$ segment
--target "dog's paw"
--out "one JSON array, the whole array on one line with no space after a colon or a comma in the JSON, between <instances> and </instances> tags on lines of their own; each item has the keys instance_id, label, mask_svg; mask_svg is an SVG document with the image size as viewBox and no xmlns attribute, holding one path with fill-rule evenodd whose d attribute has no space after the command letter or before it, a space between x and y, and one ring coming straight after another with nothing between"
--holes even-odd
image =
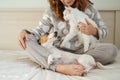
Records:
<instances>
[{"instance_id":1,"label":"dog's paw","mask_svg":"<svg viewBox=\"0 0 120 80\"><path fill-rule=\"evenodd\" d=\"M63 42L60 46L61 48L65 47L65 44Z\"/></svg>"}]
</instances>

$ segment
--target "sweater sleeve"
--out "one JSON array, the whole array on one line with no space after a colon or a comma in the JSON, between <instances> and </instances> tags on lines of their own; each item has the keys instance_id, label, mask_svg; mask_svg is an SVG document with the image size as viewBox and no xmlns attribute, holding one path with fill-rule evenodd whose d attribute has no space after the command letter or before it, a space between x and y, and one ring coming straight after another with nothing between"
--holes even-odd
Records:
<instances>
[{"instance_id":1,"label":"sweater sleeve","mask_svg":"<svg viewBox=\"0 0 120 80\"><path fill-rule=\"evenodd\" d=\"M99 40L101 41L102 40L107 36L108 31L107 27L103 21L98 11L98 9L97 11L93 5L93 9L94 13L93 11L94 14L92 19L95 21L98 27L97 26Z\"/></svg>"},{"instance_id":2,"label":"sweater sleeve","mask_svg":"<svg viewBox=\"0 0 120 80\"><path fill-rule=\"evenodd\" d=\"M36 39L40 39L38 38L45 33L48 33L53 25L52 26L51 19L52 13L48 8L44 13L42 18L40 19L39 24L38 26L34 28L26 29L27 30L31 33L35 35Z\"/></svg>"}]
</instances>

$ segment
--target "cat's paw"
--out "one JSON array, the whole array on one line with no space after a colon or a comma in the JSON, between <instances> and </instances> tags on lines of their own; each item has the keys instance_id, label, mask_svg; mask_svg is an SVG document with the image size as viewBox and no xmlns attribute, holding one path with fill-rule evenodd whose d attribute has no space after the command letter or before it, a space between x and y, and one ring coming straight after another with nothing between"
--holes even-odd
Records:
<instances>
[{"instance_id":1,"label":"cat's paw","mask_svg":"<svg viewBox=\"0 0 120 80\"><path fill-rule=\"evenodd\" d=\"M88 47L86 47L85 49L84 47L84 52L87 52L88 51Z\"/></svg>"}]
</instances>

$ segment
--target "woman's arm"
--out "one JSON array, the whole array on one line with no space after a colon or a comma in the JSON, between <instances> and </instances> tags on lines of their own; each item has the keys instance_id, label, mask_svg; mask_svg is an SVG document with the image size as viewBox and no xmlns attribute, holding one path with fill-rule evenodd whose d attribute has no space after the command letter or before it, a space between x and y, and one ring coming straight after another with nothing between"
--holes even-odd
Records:
<instances>
[{"instance_id":1,"label":"woman's arm","mask_svg":"<svg viewBox=\"0 0 120 80\"><path fill-rule=\"evenodd\" d=\"M100 40L104 39L107 35L108 31L107 27L102 20L100 14L99 13L92 4L89 4L87 7L85 12L89 17L90 18L94 21L95 21L96 25L97 23L97 28L94 27L90 22L86 20L87 24L81 23L78 24L79 27L78 27L80 31L86 34L95 36L96 38Z\"/></svg>"},{"instance_id":2,"label":"woman's arm","mask_svg":"<svg viewBox=\"0 0 120 80\"><path fill-rule=\"evenodd\" d=\"M26 30L35 35L35 36L38 40L39 38L42 34L48 33L53 25L52 25L50 16L51 17L52 17L52 13L50 9L46 10L44 14L43 15L43 16L39 22L39 25L35 28L30 29L32 28L28 29L26 29Z\"/></svg>"},{"instance_id":3,"label":"woman's arm","mask_svg":"<svg viewBox=\"0 0 120 80\"><path fill-rule=\"evenodd\" d=\"M91 4L88 6L87 7L85 12L89 17L90 18L97 24L97 27L93 27L95 26L93 25L86 19L86 23L88 24L82 23L80 22L78 25L78 29L83 33L88 34L86 35L91 35L95 36L98 40L100 40L104 39L107 35L108 31L106 26L102 20L100 15L98 11L96 10L92 4Z\"/></svg>"},{"instance_id":4,"label":"woman's arm","mask_svg":"<svg viewBox=\"0 0 120 80\"><path fill-rule=\"evenodd\" d=\"M82 23L80 22L78 25L78 27L79 31L83 33L88 35L92 35L96 37L98 40L99 38L98 31L96 27L94 27L86 18L86 23L88 24Z\"/></svg>"},{"instance_id":5,"label":"woman's arm","mask_svg":"<svg viewBox=\"0 0 120 80\"><path fill-rule=\"evenodd\" d=\"M92 12L93 13L91 18L95 21L98 27L97 26L98 36L99 40L100 40L104 39L107 35L108 31L107 27L103 21L100 15L100 14L97 9L93 6L91 6Z\"/></svg>"}]
</instances>

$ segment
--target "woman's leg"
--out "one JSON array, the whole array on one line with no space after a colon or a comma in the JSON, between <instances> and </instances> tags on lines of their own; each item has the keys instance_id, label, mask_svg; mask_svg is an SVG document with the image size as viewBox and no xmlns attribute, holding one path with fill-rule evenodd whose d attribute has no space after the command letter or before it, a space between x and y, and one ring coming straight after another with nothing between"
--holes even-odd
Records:
<instances>
[{"instance_id":1,"label":"woman's leg","mask_svg":"<svg viewBox=\"0 0 120 80\"><path fill-rule=\"evenodd\" d=\"M117 51L118 51L115 45L112 44L102 43L100 44L96 47L92 49L91 49L87 52L85 53L91 55L95 58L95 59L103 64L105 64L112 63L115 59L117 55Z\"/></svg>"},{"instance_id":2,"label":"woman's leg","mask_svg":"<svg viewBox=\"0 0 120 80\"><path fill-rule=\"evenodd\" d=\"M26 51L27 51L30 58L32 60L38 64L42 66L40 67L47 68L48 68L47 61L48 55L50 54L49 51L37 43L37 40L34 35L29 35L29 39L30 40L26 41L26 47L27 45Z\"/></svg>"}]
</instances>

